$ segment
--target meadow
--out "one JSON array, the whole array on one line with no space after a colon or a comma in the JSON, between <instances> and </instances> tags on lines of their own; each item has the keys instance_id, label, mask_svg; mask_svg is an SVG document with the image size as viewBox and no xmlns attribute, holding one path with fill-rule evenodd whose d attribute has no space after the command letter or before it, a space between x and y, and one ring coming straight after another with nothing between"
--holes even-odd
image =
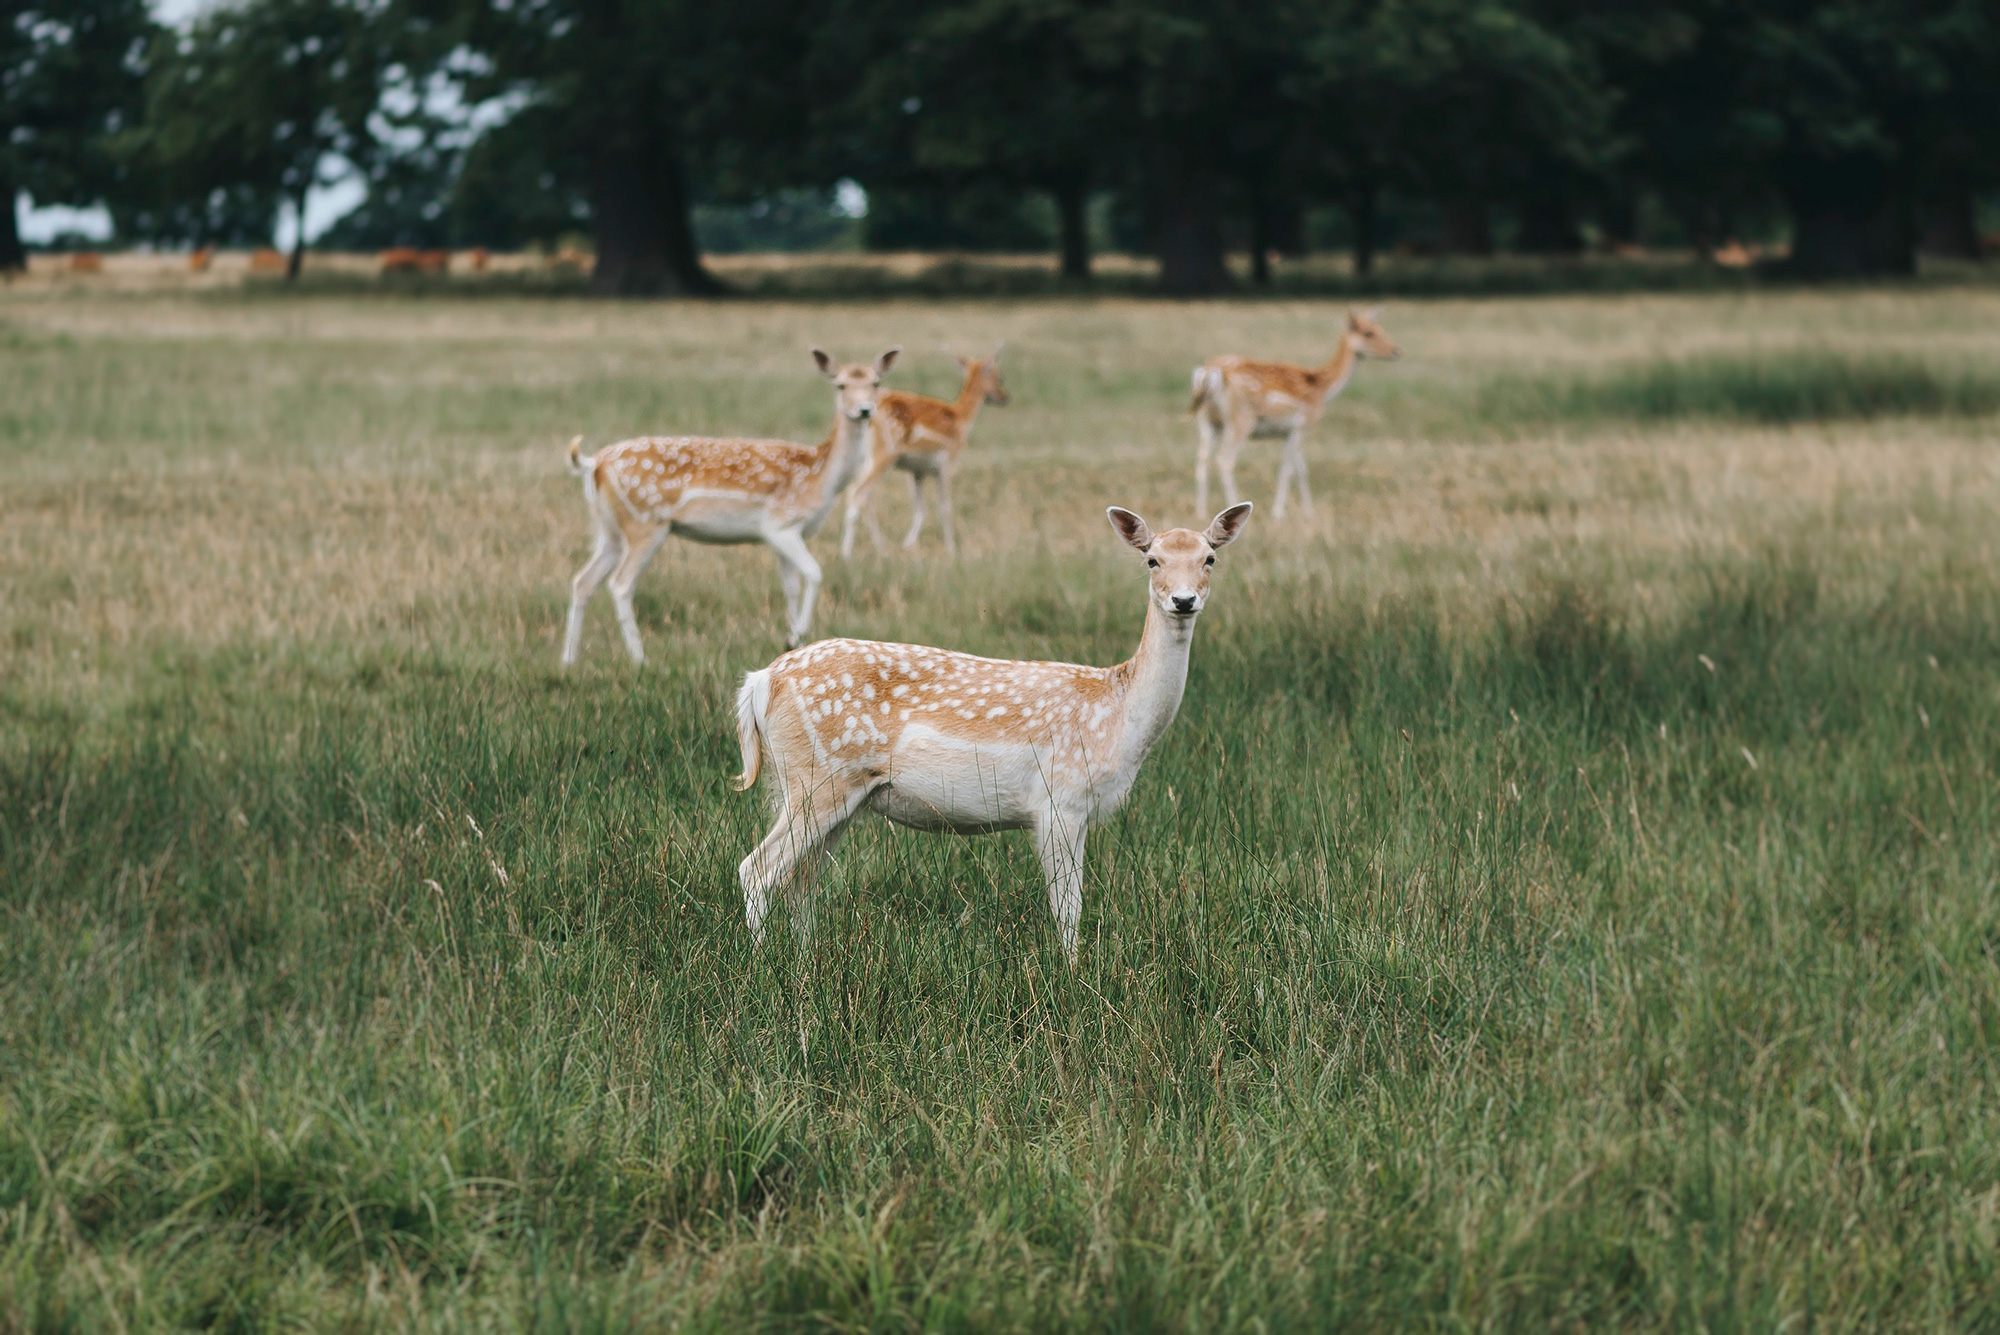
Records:
<instances>
[{"instance_id":1,"label":"meadow","mask_svg":"<svg viewBox=\"0 0 2000 1335\"><path fill-rule=\"evenodd\" d=\"M959 351L1005 340L1012 406L983 415L958 483L960 557L815 547L829 571L815 630L1108 664L1137 644L1144 574L1101 517L1113 501L1162 524L1194 522L1187 369L1213 352L1323 357L1341 307L1319 300L1176 303L1123 297L596 303L559 296L0 290L0 1330L1954 1330L2000 1325L2000 287L1924 287L1409 299L1382 312L1405 358L1363 366L1308 448L1318 516L1260 514L1221 562L1182 709L1119 817L1091 837L1080 968L1065 964L1023 836L959 840L858 823L822 889L815 939L750 948L734 868L764 827L757 797L732 792L734 684L780 651L781 598L767 551L668 545L639 587L650 665L633 669L600 600L575 671L556 671L560 619L588 534L562 447L651 431L822 435L831 405L806 349L854 359L903 344L892 386L949 392ZM1252 500L1268 500L1278 448L1260 441L1241 469ZM906 512L894 478L876 506L892 537Z\"/></svg>"}]
</instances>

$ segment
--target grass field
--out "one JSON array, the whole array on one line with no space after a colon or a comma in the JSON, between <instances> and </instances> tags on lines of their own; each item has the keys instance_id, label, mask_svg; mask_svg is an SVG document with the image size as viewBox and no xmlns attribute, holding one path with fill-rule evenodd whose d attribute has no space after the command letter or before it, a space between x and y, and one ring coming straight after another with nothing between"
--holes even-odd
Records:
<instances>
[{"instance_id":1,"label":"grass field","mask_svg":"<svg viewBox=\"0 0 2000 1335\"><path fill-rule=\"evenodd\" d=\"M632 669L599 602L578 671L556 673L558 623L587 532L561 446L652 430L821 434L830 406L805 349L856 358L903 343L895 385L944 391L955 347L1006 340L1013 406L984 416L959 484L961 555L833 557L816 630L1111 663L1137 643L1143 573L1101 519L1111 501L1168 524L1194 520L1186 370L1209 353L1320 354L1338 311L1324 304L1053 300L670 304L350 295L0 293L0 1330L330 1329L1961 1329L2000 1324L2000 524L2000 290L1919 290L1408 301L1383 312L1406 358L1363 368L1309 449L1319 518L1259 516L1222 563L1182 709L1119 818L1091 837L1080 970L1063 964L1028 845L857 826L824 889L813 945L749 948L734 867L762 830L758 801L732 792L734 682L779 651L780 595L767 552L669 546L640 587L651 666ZM1244 467L1253 500L1267 500L1278 451L1262 442Z\"/></svg>"}]
</instances>

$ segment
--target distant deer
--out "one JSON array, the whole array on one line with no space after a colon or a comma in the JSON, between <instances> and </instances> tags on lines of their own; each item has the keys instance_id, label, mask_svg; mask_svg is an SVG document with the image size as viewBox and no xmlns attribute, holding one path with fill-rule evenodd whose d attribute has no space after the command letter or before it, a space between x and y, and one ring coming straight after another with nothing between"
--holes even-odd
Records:
<instances>
[{"instance_id":1,"label":"distant deer","mask_svg":"<svg viewBox=\"0 0 2000 1335\"><path fill-rule=\"evenodd\" d=\"M1364 313L1349 312L1341 340L1330 359L1318 368L1255 360L1230 355L1213 358L1192 372L1193 398L1190 407L1198 425L1197 513L1207 511L1210 460L1218 466L1226 499L1233 504L1239 495L1233 471L1238 456L1251 437L1286 436L1278 474L1273 520L1283 517L1289 485L1296 481L1301 504L1309 516L1313 511L1301 442L1328 402L1345 388L1359 358L1395 359L1400 349L1375 320L1380 307Z\"/></svg>"},{"instance_id":2,"label":"distant deer","mask_svg":"<svg viewBox=\"0 0 2000 1335\"><path fill-rule=\"evenodd\" d=\"M771 894L791 886L794 928L802 940L811 930L811 886L847 823L866 805L895 822L924 831L972 833L1021 828L1033 832L1061 942L1073 966L1077 955L1086 831L1121 807L1146 756L1175 716L1183 695L1194 624L1207 599L1215 552L1239 536L1253 507L1243 502L1221 512L1204 532L1176 528L1155 536L1138 514L1113 506L1107 513L1118 535L1147 557L1149 587L1144 631L1135 656L1111 669L1054 662L994 660L920 646L832 639L783 655L765 669L748 673L735 702L743 769L736 786L747 789L768 765L776 824L739 868L748 927L759 942Z\"/></svg>"},{"instance_id":3,"label":"distant deer","mask_svg":"<svg viewBox=\"0 0 2000 1335\"><path fill-rule=\"evenodd\" d=\"M714 545L765 542L777 555L787 607L787 646L798 646L808 633L822 574L806 543L827 518L840 492L859 474L867 457L869 420L880 396L880 382L900 350L893 347L869 364L837 365L817 347L812 356L835 390L835 425L818 447L743 438L643 437L614 444L592 456L580 455L581 436L569 443L571 473L581 476L596 538L595 553L575 577L561 660L567 667L578 655L585 605L607 576L625 644L635 664L645 660L632 605L633 586L669 534Z\"/></svg>"},{"instance_id":4,"label":"distant deer","mask_svg":"<svg viewBox=\"0 0 2000 1335\"><path fill-rule=\"evenodd\" d=\"M866 470L847 501L841 545L842 558L851 557L857 516L865 516L876 551L882 548L881 534L872 514L863 514L874 486L891 467L907 473L910 482L912 522L901 546L914 548L925 521L922 480L932 478L936 487L946 549L956 555L951 479L982 403L1004 406L1010 401L999 370L1000 347L988 359L956 357L965 374L959 395L950 402L908 392L893 392L883 395L873 422L871 457Z\"/></svg>"}]
</instances>

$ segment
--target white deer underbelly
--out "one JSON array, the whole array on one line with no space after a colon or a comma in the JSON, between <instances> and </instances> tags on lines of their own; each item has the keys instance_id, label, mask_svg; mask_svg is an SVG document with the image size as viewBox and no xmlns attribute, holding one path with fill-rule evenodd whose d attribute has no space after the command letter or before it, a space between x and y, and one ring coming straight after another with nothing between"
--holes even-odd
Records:
<instances>
[{"instance_id":1,"label":"white deer underbelly","mask_svg":"<svg viewBox=\"0 0 2000 1335\"><path fill-rule=\"evenodd\" d=\"M741 492L686 492L671 514L671 529L676 536L703 543L732 544L760 541L764 536L765 507Z\"/></svg>"},{"instance_id":2,"label":"white deer underbelly","mask_svg":"<svg viewBox=\"0 0 2000 1335\"><path fill-rule=\"evenodd\" d=\"M1291 432L1303 424L1305 414L1301 412L1283 416L1259 416L1251 434L1257 438L1268 438L1289 436Z\"/></svg>"},{"instance_id":3,"label":"white deer underbelly","mask_svg":"<svg viewBox=\"0 0 2000 1335\"><path fill-rule=\"evenodd\" d=\"M1025 827L1049 810L1054 798L1054 779L1046 750L1025 742L971 742L952 738L927 728L909 727L902 734L885 769L887 782L870 796L869 806L895 822L923 830L972 833Z\"/></svg>"},{"instance_id":4,"label":"white deer underbelly","mask_svg":"<svg viewBox=\"0 0 2000 1335\"><path fill-rule=\"evenodd\" d=\"M896 459L893 466L897 469L918 477L930 478L938 476L941 471L941 457L940 453L927 451L900 454Z\"/></svg>"}]
</instances>

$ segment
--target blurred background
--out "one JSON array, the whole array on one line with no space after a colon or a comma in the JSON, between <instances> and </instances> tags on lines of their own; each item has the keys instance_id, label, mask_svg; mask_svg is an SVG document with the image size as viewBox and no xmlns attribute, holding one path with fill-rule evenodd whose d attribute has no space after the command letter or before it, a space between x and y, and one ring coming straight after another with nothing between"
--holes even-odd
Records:
<instances>
[{"instance_id":1,"label":"blurred background","mask_svg":"<svg viewBox=\"0 0 2000 1335\"><path fill-rule=\"evenodd\" d=\"M1143 280L1180 294L1269 281L1273 264L1331 255L1364 279L1384 257L1681 253L1729 267L1769 266L1802 278L1909 274L1922 256L1975 260L2000 224L2000 13L1989 0L1775 0L1750 6L1714 0L946 0L695 3L685 0L16 0L0 39L0 269L20 269L32 249L278 247L294 277L312 252L454 247L566 255L602 294L700 293L721 285L703 256L755 252L1041 252L1061 282L1086 283L1102 254L1152 257Z\"/></svg>"}]
</instances>

